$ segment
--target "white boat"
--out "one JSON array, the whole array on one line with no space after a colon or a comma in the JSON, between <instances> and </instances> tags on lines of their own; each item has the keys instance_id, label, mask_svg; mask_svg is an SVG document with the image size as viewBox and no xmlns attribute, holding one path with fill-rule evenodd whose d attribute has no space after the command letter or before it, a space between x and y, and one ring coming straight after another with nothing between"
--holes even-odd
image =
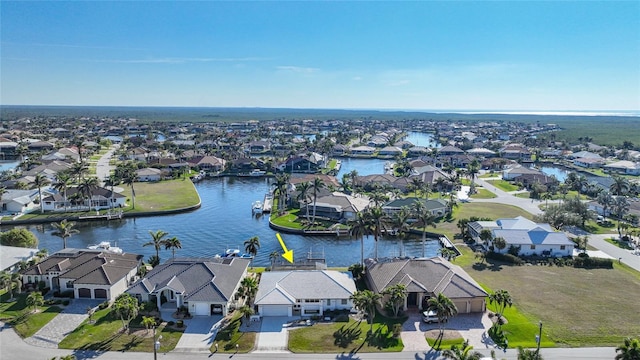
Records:
<instances>
[{"instance_id":1,"label":"white boat","mask_svg":"<svg viewBox=\"0 0 640 360\"><path fill-rule=\"evenodd\" d=\"M253 169L249 174L249 176L264 176L266 173L267 172L259 169Z\"/></svg>"},{"instance_id":2,"label":"white boat","mask_svg":"<svg viewBox=\"0 0 640 360\"><path fill-rule=\"evenodd\" d=\"M218 258L222 257L227 258L235 258L233 257L242 258L250 258L254 257L252 255L247 253L243 253L238 249L232 249L230 248L226 250L224 254L216 254L215 257Z\"/></svg>"},{"instance_id":3,"label":"white boat","mask_svg":"<svg viewBox=\"0 0 640 360\"><path fill-rule=\"evenodd\" d=\"M96 245L92 245L88 246L88 249L93 250L99 250L107 252L119 254L123 253L123 250L120 248L115 246L111 246L110 242L106 241L103 241Z\"/></svg>"},{"instance_id":4,"label":"white boat","mask_svg":"<svg viewBox=\"0 0 640 360\"><path fill-rule=\"evenodd\" d=\"M253 202L252 207L252 213L257 214L261 214L263 211L263 204L260 200Z\"/></svg>"}]
</instances>

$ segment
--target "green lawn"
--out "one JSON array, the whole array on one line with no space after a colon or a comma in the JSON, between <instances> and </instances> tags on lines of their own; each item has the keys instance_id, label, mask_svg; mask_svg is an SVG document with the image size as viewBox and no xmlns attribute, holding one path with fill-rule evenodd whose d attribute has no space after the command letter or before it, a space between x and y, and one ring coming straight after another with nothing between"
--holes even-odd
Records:
<instances>
[{"instance_id":1,"label":"green lawn","mask_svg":"<svg viewBox=\"0 0 640 360\"><path fill-rule=\"evenodd\" d=\"M5 292L0 298L2 302L0 302L0 320L4 321L13 326L18 334L24 338L32 336L34 334L55 317L62 309L55 306L40 306L37 313L32 313L32 309L27 307L26 302L27 293L19 294L14 301L8 301L9 297Z\"/></svg>"},{"instance_id":2,"label":"green lawn","mask_svg":"<svg viewBox=\"0 0 640 360\"><path fill-rule=\"evenodd\" d=\"M470 250L461 246L464 255L456 259L456 264L461 265L476 281L493 290L504 289L509 291L514 301L514 307L504 313L510 323L503 327L508 332L509 346L532 346L539 320L543 322L543 346L548 345L580 347L589 346L617 346L624 337L640 335L640 319L638 315L637 302L629 299L640 299L640 273L615 264L613 269L579 269L571 267L543 266L513 266L492 261L484 265L477 266Z\"/></svg>"},{"instance_id":3,"label":"green lawn","mask_svg":"<svg viewBox=\"0 0 640 360\"><path fill-rule=\"evenodd\" d=\"M351 318L348 322L324 323L317 323L310 326L289 331L289 350L295 353L320 353L393 352L401 351L403 347L402 340L398 338L393 338L392 328L394 323L401 323L406 319L388 319L378 315L374 320L373 333L367 337L370 326L366 321L357 321Z\"/></svg>"},{"instance_id":4,"label":"green lawn","mask_svg":"<svg viewBox=\"0 0 640 360\"><path fill-rule=\"evenodd\" d=\"M256 338L256 332L241 332L240 329L242 316L238 311L232 315L227 326L222 329L217 333L215 341L210 350L214 353L216 342L218 345L218 352L236 353L236 343L238 346L237 351L240 353L246 353L254 349Z\"/></svg>"},{"instance_id":5,"label":"green lawn","mask_svg":"<svg viewBox=\"0 0 640 360\"><path fill-rule=\"evenodd\" d=\"M459 234L459 230L456 225L459 219L468 218L474 216L481 217L485 217L493 219L521 216L532 220L532 215L519 207L495 203L475 203L471 202L462 204L456 208L454 208L452 219L448 220L442 220L438 222L436 228L428 227L428 231L446 235L449 239L453 239L455 234Z\"/></svg>"},{"instance_id":6,"label":"green lawn","mask_svg":"<svg viewBox=\"0 0 640 360\"><path fill-rule=\"evenodd\" d=\"M86 320L72 332L59 344L59 348L69 349L105 351L122 351L153 352L153 332L140 327L132 328L126 332L121 331L122 327L122 320L112 317L109 313L110 309L103 309L95 313L93 317L94 322L90 323ZM157 328L156 336L162 336L159 352L167 352L173 350L182 335L183 330L176 330L166 327L164 323Z\"/></svg>"},{"instance_id":7,"label":"green lawn","mask_svg":"<svg viewBox=\"0 0 640 360\"><path fill-rule=\"evenodd\" d=\"M200 199L194 185L190 180L177 179L157 182L145 182L135 183L134 187L136 195L135 200L135 209L132 209L131 190L130 186L125 186L125 191L122 193L128 197L127 202L130 206L124 211L130 213L152 211L162 211L178 209L193 206L199 203Z\"/></svg>"},{"instance_id":8,"label":"green lawn","mask_svg":"<svg viewBox=\"0 0 640 360\"><path fill-rule=\"evenodd\" d=\"M487 199L496 198L497 196L492 192L486 189L482 188L478 187L480 188L476 188L477 192L475 194L471 195L471 198L476 199Z\"/></svg>"},{"instance_id":9,"label":"green lawn","mask_svg":"<svg viewBox=\"0 0 640 360\"><path fill-rule=\"evenodd\" d=\"M628 243L623 241L619 241L615 239L611 238L606 238L605 241L614 245L620 248L627 250L633 250L633 249Z\"/></svg>"},{"instance_id":10,"label":"green lawn","mask_svg":"<svg viewBox=\"0 0 640 360\"><path fill-rule=\"evenodd\" d=\"M508 181L504 180L487 180L487 182L491 184L504 191L508 192L515 191L519 190L519 187Z\"/></svg>"},{"instance_id":11,"label":"green lawn","mask_svg":"<svg viewBox=\"0 0 640 360\"><path fill-rule=\"evenodd\" d=\"M303 229L303 225L298 221L298 215L299 209L294 209L296 210L291 210L279 217L275 214L271 217L271 221L276 225L277 225L294 229Z\"/></svg>"}]
</instances>

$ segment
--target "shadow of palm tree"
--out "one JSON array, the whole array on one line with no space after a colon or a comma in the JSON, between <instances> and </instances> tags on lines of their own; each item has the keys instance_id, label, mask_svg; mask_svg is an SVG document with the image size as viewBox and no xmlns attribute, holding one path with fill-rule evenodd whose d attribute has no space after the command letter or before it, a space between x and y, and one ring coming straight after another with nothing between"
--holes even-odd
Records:
<instances>
[{"instance_id":1,"label":"shadow of palm tree","mask_svg":"<svg viewBox=\"0 0 640 360\"><path fill-rule=\"evenodd\" d=\"M344 324L341 328L334 332L333 337L334 335L334 345L344 348L348 347L354 341L362 334L361 329L358 327L350 326L345 328Z\"/></svg>"}]
</instances>

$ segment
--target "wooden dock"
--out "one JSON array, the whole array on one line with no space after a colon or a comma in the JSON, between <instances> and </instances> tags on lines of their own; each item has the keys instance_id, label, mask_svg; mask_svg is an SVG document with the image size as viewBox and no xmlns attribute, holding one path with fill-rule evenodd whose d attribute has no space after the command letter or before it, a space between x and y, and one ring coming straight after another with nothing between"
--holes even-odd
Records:
<instances>
[{"instance_id":1,"label":"wooden dock","mask_svg":"<svg viewBox=\"0 0 640 360\"><path fill-rule=\"evenodd\" d=\"M263 203L263 212L266 213L270 213L272 209L273 199L273 197L271 193L267 193L265 196Z\"/></svg>"},{"instance_id":2,"label":"wooden dock","mask_svg":"<svg viewBox=\"0 0 640 360\"><path fill-rule=\"evenodd\" d=\"M94 215L79 216L77 220L105 220L122 219L123 217L123 211L118 211L120 212L102 214Z\"/></svg>"}]
</instances>

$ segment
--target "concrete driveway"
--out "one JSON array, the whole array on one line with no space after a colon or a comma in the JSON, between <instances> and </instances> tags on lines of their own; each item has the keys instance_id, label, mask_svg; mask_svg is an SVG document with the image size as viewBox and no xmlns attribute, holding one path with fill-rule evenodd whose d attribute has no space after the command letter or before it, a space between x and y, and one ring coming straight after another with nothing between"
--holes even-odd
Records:
<instances>
[{"instance_id":1,"label":"concrete driveway","mask_svg":"<svg viewBox=\"0 0 640 360\"><path fill-rule=\"evenodd\" d=\"M289 323L292 319L288 317L262 317L260 331L257 335L257 341L256 350L252 353L276 353L289 352L287 347L288 339L287 327L285 325Z\"/></svg>"},{"instance_id":2,"label":"concrete driveway","mask_svg":"<svg viewBox=\"0 0 640 360\"><path fill-rule=\"evenodd\" d=\"M185 319L186 329L175 348L174 351L179 352L204 352L209 353L210 349L214 342L216 336L219 323L222 321L223 317L220 315L216 316L195 316L191 319Z\"/></svg>"}]
</instances>

